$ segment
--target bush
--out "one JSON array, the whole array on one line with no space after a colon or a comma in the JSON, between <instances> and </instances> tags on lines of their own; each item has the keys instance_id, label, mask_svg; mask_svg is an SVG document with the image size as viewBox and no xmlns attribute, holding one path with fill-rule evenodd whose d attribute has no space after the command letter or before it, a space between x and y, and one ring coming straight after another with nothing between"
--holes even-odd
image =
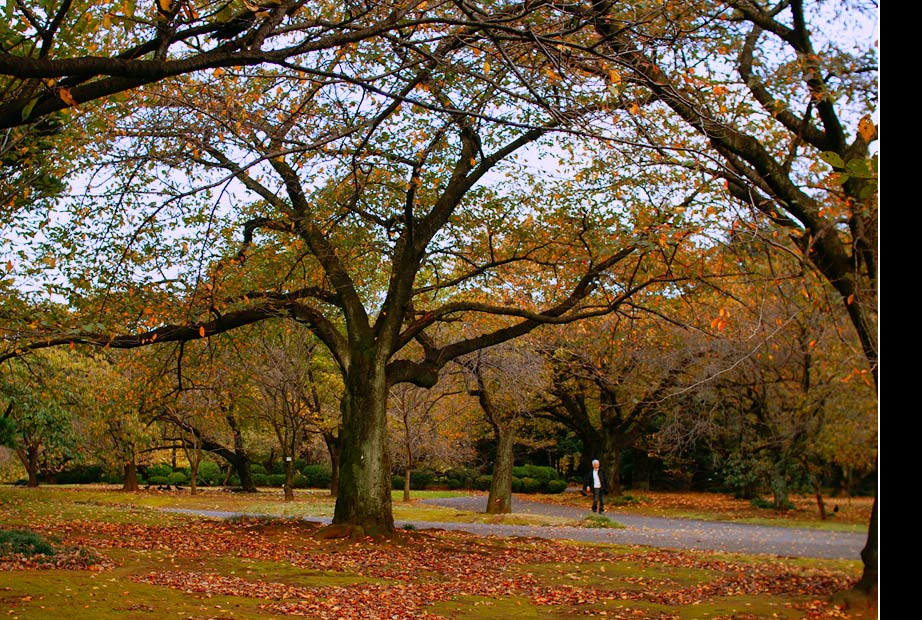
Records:
<instances>
[{"instance_id":1,"label":"bush","mask_svg":"<svg viewBox=\"0 0 922 620\"><path fill-rule=\"evenodd\" d=\"M251 463L250 468L251 472L254 476L257 474L263 475L267 475L269 473L263 464L257 463Z\"/></svg>"},{"instance_id":2,"label":"bush","mask_svg":"<svg viewBox=\"0 0 922 620\"><path fill-rule=\"evenodd\" d=\"M279 474L271 474L267 476L267 482L268 486L275 487L283 487L286 481L287 475L283 473Z\"/></svg>"},{"instance_id":3,"label":"bush","mask_svg":"<svg viewBox=\"0 0 922 620\"><path fill-rule=\"evenodd\" d=\"M524 491L524 487L523 478L513 477L511 483L511 491L516 493L520 493Z\"/></svg>"},{"instance_id":4,"label":"bush","mask_svg":"<svg viewBox=\"0 0 922 620\"><path fill-rule=\"evenodd\" d=\"M57 484L86 484L102 482L104 472L102 467L98 465L81 465L59 472L54 477Z\"/></svg>"},{"instance_id":5,"label":"bush","mask_svg":"<svg viewBox=\"0 0 922 620\"><path fill-rule=\"evenodd\" d=\"M265 473L257 473L253 472L252 475L253 484L258 487L262 487L269 486L268 480L269 476Z\"/></svg>"},{"instance_id":6,"label":"bush","mask_svg":"<svg viewBox=\"0 0 922 620\"><path fill-rule=\"evenodd\" d=\"M489 490L492 482L492 475L480 475L475 478L473 486L476 490Z\"/></svg>"},{"instance_id":7,"label":"bush","mask_svg":"<svg viewBox=\"0 0 922 620\"><path fill-rule=\"evenodd\" d=\"M566 481L557 479L558 480L550 480L546 481L545 485L543 490L548 493L552 494L561 493L566 489L568 485Z\"/></svg>"},{"instance_id":8,"label":"bush","mask_svg":"<svg viewBox=\"0 0 922 620\"><path fill-rule=\"evenodd\" d=\"M448 480L449 489L450 488L465 488L469 489L474 487L474 481L478 475L476 470L469 468L453 468L446 471L444 475ZM460 484L460 486L455 487L454 484Z\"/></svg>"},{"instance_id":9,"label":"bush","mask_svg":"<svg viewBox=\"0 0 922 620\"><path fill-rule=\"evenodd\" d=\"M161 486L165 485L170 484L168 476L162 475L158 475L156 476L151 476L147 478L147 484Z\"/></svg>"},{"instance_id":10,"label":"bush","mask_svg":"<svg viewBox=\"0 0 922 620\"><path fill-rule=\"evenodd\" d=\"M525 493L535 493L541 491L544 484L545 483L541 480L529 477L527 477L522 479L523 491Z\"/></svg>"},{"instance_id":11,"label":"bush","mask_svg":"<svg viewBox=\"0 0 922 620\"><path fill-rule=\"evenodd\" d=\"M523 467L526 473L524 477L533 478L542 481L556 480L560 479L560 475L553 467L545 466L540 466L528 464Z\"/></svg>"},{"instance_id":12,"label":"bush","mask_svg":"<svg viewBox=\"0 0 922 620\"><path fill-rule=\"evenodd\" d=\"M49 542L34 532L23 530L0 530L0 556L19 555L31 556L38 555L43 555L50 556L55 555L55 551Z\"/></svg>"},{"instance_id":13,"label":"bush","mask_svg":"<svg viewBox=\"0 0 922 620\"><path fill-rule=\"evenodd\" d=\"M410 476L410 485L412 490L423 490L436 479L436 473L430 470L422 469L424 470L412 470Z\"/></svg>"},{"instance_id":14,"label":"bush","mask_svg":"<svg viewBox=\"0 0 922 620\"><path fill-rule=\"evenodd\" d=\"M332 480L332 471L331 467L323 464L314 464L302 467L301 472L306 481L307 486L313 488L330 488Z\"/></svg>"},{"instance_id":15,"label":"bush","mask_svg":"<svg viewBox=\"0 0 922 620\"><path fill-rule=\"evenodd\" d=\"M145 478L150 481L155 477L161 477L165 478L173 472L173 468L168 464L161 463L152 465L146 468L145 473Z\"/></svg>"},{"instance_id":16,"label":"bush","mask_svg":"<svg viewBox=\"0 0 922 620\"><path fill-rule=\"evenodd\" d=\"M171 485L184 485L188 483L188 477L185 473L180 471L176 471L167 476L167 483Z\"/></svg>"},{"instance_id":17,"label":"bush","mask_svg":"<svg viewBox=\"0 0 922 620\"><path fill-rule=\"evenodd\" d=\"M204 460L200 462L196 479L198 485L207 486L218 486L224 481L224 475L219 466L219 465L209 460Z\"/></svg>"},{"instance_id":18,"label":"bush","mask_svg":"<svg viewBox=\"0 0 922 620\"><path fill-rule=\"evenodd\" d=\"M398 475L392 475L392 490L403 490L405 482L404 476Z\"/></svg>"}]
</instances>

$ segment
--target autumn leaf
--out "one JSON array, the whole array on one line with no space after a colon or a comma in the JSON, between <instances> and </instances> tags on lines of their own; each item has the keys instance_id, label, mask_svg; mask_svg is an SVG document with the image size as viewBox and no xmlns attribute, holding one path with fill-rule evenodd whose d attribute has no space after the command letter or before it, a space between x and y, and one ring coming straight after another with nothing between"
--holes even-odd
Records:
<instances>
[{"instance_id":1,"label":"autumn leaf","mask_svg":"<svg viewBox=\"0 0 922 620\"><path fill-rule=\"evenodd\" d=\"M860 119L858 126L858 133L867 141L873 140L876 133L876 127L869 115L866 115Z\"/></svg>"},{"instance_id":2,"label":"autumn leaf","mask_svg":"<svg viewBox=\"0 0 922 620\"><path fill-rule=\"evenodd\" d=\"M199 333L200 337L205 337L206 333L204 326L200 326L199 329Z\"/></svg>"},{"instance_id":3,"label":"autumn leaf","mask_svg":"<svg viewBox=\"0 0 922 620\"><path fill-rule=\"evenodd\" d=\"M73 96L68 88L59 88L56 92L59 98L65 103L70 106L77 106L78 104L77 100Z\"/></svg>"}]
</instances>

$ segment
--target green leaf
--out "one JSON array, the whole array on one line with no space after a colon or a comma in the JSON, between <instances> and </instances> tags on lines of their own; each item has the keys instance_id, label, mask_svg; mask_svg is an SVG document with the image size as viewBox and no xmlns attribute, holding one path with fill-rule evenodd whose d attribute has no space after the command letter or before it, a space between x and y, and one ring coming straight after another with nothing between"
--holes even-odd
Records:
<instances>
[{"instance_id":1,"label":"green leaf","mask_svg":"<svg viewBox=\"0 0 922 620\"><path fill-rule=\"evenodd\" d=\"M836 153L831 151L827 151L820 153L819 157L824 161L832 166L832 167L840 169L845 167L845 164L841 157Z\"/></svg>"},{"instance_id":2,"label":"green leaf","mask_svg":"<svg viewBox=\"0 0 922 620\"><path fill-rule=\"evenodd\" d=\"M23 121L26 121L28 119L38 100L38 98L33 98L25 105L22 111L22 115L21 116Z\"/></svg>"},{"instance_id":3,"label":"green leaf","mask_svg":"<svg viewBox=\"0 0 922 620\"><path fill-rule=\"evenodd\" d=\"M862 158L858 158L847 161L846 168L852 176L865 179L872 179L876 178L876 170L872 167L872 163L870 160Z\"/></svg>"}]
</instances>

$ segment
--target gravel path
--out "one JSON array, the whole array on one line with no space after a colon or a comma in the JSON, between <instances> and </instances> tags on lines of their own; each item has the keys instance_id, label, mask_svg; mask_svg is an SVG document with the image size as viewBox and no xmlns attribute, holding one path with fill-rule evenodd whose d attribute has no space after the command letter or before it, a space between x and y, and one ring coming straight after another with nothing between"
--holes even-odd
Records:
<instances>
[{"instance_id":1,"label":"gravel path","mask_svg":"<svg viewBox=\"0 0 922 620\"><path fill-rule=\"evenodd\" d=\"M511 536L525 536L628 545L643 545L664 548L719 551L795 557L860 560L860 552L866 542L867 534L838 532L685 519L674 519L623 514L616 510L605 512L610 519L624 525L623 529L533 526L417 522L412 525L419 530L430 528L463 530L482 535ZM578 520L593 513L588 509L526 501L513 497L512 512L564 517ZM423 499L427 503L470 511L485 511L486 496Z\"/></svg>"}]
</instances>

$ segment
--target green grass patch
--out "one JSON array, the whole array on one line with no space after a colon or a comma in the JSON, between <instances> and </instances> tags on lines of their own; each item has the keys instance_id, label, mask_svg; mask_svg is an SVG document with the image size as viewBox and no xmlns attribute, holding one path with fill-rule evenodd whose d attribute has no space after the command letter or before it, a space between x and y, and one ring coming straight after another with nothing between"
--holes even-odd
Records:
<instances>
[{"instance_id":1,"label":"green grass patch","mask_svg":"<svg viewBox=\"0 0 922 620\"><path fill-rule=\"evenodd\" d=\"M601 515L587 515L580 523L581 527L594 528L600 528L623 529L624 525L610 519L609 517Z\"/></svg>"},{"instance_id":2,"label":"green grass patch","mask_svg":"<svg viewBox=\"0 0 922 620\"><path fill-rule=\"evenodd\" d=\"M52 544L34 532L23 530L4 530L0 529L0 557L12 555L18 555L31 556L38 555L53 556L56 552Z\"/></svg>"}]
</instances>

